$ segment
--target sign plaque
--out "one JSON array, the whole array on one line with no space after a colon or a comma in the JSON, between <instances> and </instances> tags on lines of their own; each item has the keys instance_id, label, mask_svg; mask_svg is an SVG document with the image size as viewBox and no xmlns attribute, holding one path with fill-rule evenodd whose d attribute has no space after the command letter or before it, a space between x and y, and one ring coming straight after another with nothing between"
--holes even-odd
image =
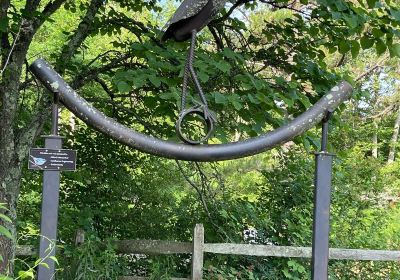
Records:
<instances>
[{"instance_id":1,"label":"sign plaque","mask_svg":"<svg viewBox=\"0 0 400 280\"><path fill-rule=\"evenodd\" d=\"M77 153L75 150L59 149L34 148L33 148L29 151L29 161L28 168L32 170L58 171L76 171L76 163Z\"/></svg>"}]
</instances>

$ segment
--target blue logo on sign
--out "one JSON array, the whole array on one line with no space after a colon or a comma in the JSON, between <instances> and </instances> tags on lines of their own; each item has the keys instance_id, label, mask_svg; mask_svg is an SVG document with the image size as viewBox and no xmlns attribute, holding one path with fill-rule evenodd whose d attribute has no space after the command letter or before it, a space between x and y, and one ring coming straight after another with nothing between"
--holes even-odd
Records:
<instances>
[{"instance_id":1,"label":"blue logo on sign","mask_svg":"<svg viewBox=\"0 0 400 280\"><path fill-rule=\"evenodd\" d=\"M44 165L42 164L46 163L46 159L42 158L38 158L31 156L35 164L41 166L39 165Z\"/></svg>"}]
</instances>

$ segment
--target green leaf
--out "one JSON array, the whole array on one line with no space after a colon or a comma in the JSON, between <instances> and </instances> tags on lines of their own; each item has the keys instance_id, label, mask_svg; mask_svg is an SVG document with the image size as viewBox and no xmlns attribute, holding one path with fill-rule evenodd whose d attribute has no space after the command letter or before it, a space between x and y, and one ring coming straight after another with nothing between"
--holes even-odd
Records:
<instances>
[{"instance_id":1,"label":"green leaf","mask_svg":"<svg viewBox=\"0 0 400 280\"><path fill-rule=\"evenodd\" d=\"M309 108L311 105L311 103L308 97L304 95L299 95L299 99L301 103L302 103L305 108Z\"/></svg>"},{"instance_id":2,"label":"green leaf","mask_svg":"<svg viewBox=\"0 0 400 280\"><path fill-rule=\"evenodd\" d=\"M29 270L27 271L20 271L18 272L18 276L22 279L33 279L34 277L34 275L33 271Z\"/></svg>"},{"instance_id":3,"label":"green leaf","mask_svg":"<svg viewBox=\"0 0 400 280\"><path fill-rule=\"evenodd\" d=\"M310 142L307 138L308 137L303 137L303 144L307 152L310 152L311 151L311 147Z\"/></svg>"},{"instance_id":4,"label":"green leaf","mask_svg":"<svg viewBox=\"0 0 400 280\"><path fill-rule=\"evenodd\" d=\"M226 96L218 92L215 92L214 95L215 103L220 104L226 104L227 102L227 98L225 97Z\"/></svg>"},{"instance_id":5,"label":"green leaf","mask_svg":"<svg viewBox=\"0 0 400 280\"><path fill-rule=\"evenodd\" d=\"M239 111L240 110L243 108L243 104L242 104L240 99L238 95L230 95L229 98L230 103L234 106L235 109Z\"/></svg>"},{"instance_id":6,"label":"green leaf","mask_svg":"<svg viewBox=\"0 0 400 280\"><path fill-rule=\"evenodd\" d=\"M394 55L398 57L400 57L400 44L398 43L394 44L393 44L391 48L391 50Z\"/></svg>"},{"instance_id":7,"label":"green leaf","mask_svg":"<svg viewBox=\"0 0 400 280\"><path fill-rule=\"evenodd\" d=\"M344 1L340 1L336 0L337 1L332 1L335 5L336 6L338 11L343 12L341 11L346 11L348 9L347 5Z\"/></svg>"},{"instance_id":8,"label":"green leaf","mask_svg":"<svg viewBox=\"0 0 400 280\"><path fill-rule=\"evenodd\" d=\"M329 48L329 53L331 54L336 52L337 51L337 47L335 46L331 46L327 47Z\"/></svg>"},{"instance_id":9,"label":"green leaf","mask_svg":"<svg viewBox=\"0 0 400 280\"><path fill-rule=\"evenodd\" d=\"M179 98L179 93L176 91L164 91L160 94L160 98L164 100L178 100Z\"/></svg>"},{"instance_id":10,"label":"green leaf","mask_svg":"<svg viewBox=\"0 0 400 280\"><path fill-rule=\"evenodd\" d=\"M370 8L374 8L377 1L378 0L367 0L368 7Z\"/></svg>"},{"instance_id":11,"label":"green leaf","mask_svg":"<svg viewBox=\"0 0 400 280\"><path fill-rule=\"evenodd\" d=\"M356 15L352 15L350 16L345 16L344 18L346 22L350 28L356 28L358 25L358 17Z\"/></svg>"},{"instance_id":12,"label":"green leaf","mask_svg":"<svg viewBox=\"0 0 400 280\"><path fill-rule=\"evenodd\" d=\"M228 58L233 59L235 58L236 54L234 51L229 48L224 48L223 51L224 56Z\"/></svg>"},{"instance_id":13,"label":"green leaf","mask_svg":"<svg viewBox=\"0 0 400 280\"><path fill-rule=\"evenodd\" d=\"M290 279L292 279L292 276L287 269L286 267L283 271L283 272L285 276L286 277Z\"/></svg>"},{"instance_id":14,"label":"green leaf","mask_svg":"<svg viewBox=\"0 0 400 280\"><path fill-rule=\"evenodd\" d=\"M341 42L340 40L339 47L339 52L342 54L346 54L349 50L350 52L350 45L348 41L344 40L342 40Z\"/></svg>"},{"instance_id":15,"label":"green leaf","mask_svg":"<svg viewBox=\"0 0 400 280\"><path fill-rule=\"evenodd\" d=\"M49 267L50 266L46 263L44 262L40 262L42 263L38 264L48 269Z\"/></svg>"},{"instance_id":16,"label":"green leaf","mask_svg":"<svg viewBox=\"0 0 400 280\"><path fill-rule=\"evenodd\" d=\"M377 38L382 38L380 37L384 36L384 32L381 32L383 31L377 28L372 29L372 32L371 32L374 37Z\"/></svg>"},{"instance_id":17,"label":"green leaf","mask_svg":"<svg viewBox=\"0 0 400 280\"><path fill-rule=\"evenodd\" d=\"M124 81L119 81L117 85L118 91L122 93L125 93L130 91L131 89L131 87Z\"/></svg>"},{"instance_id":18,"label":"green leaf","mask_svg":"<svg viewBox=\"0 0 400 280\"><path fill-rule=\"evenodd\" d=\"M252 94L248 94L248 98L251 103L256 104L260 104L261 103L260 100L259 100L255 98L254 98Z\"/></svg>"},{"instance_id":19,"label":"green leaf","mask_svg":"<svg viewBox=\"0 0 400 280\"><path fill-rule=\"evenodd\" d=\"M131 47L132 47L133 50L140 51L145 50L145 48L143 44L139 43L133 43Z\"/></svg>"},{"instance_id":20,"label":"green leaf","mask_svg":"<svg viewBox=\"0 0 400 280\"><path fill-rule=\"evenodd\" d=\"M148 77L149 81L156 87L160 87L161 83L161 79L156 76L151 75L149 76Z\"/></svg>"},{"instance_id":21,"label":"green leaf","mask_svg":"<svg viewBox=\"0 0 400 280\"><path fill-rule=\"evenodd\" d=\"M54 256L50 256L49 258L54 261L58 266L59 264L58 259Z\"/></svg>"},{"instance_id":22,"label":"green leaf","mask_svg":"<svg viewBox=\"0 0 400 280\"><path fill-rule=\"evenodd\" d=\"M391 16L397 21L400 21L400 11L397 9L391 8L390 11Z\"/></svg>"},{"instance_id":23,"label":"green leaf","mask_svg":"<svg viewBox=\"0 0 400 280\"><path fill-rule=\"evenodd\" d=\"M0 214L0 219L1 219L7 222L12 223L12 220L7 216L1 213Z\"/></svg>"},{"instance_id":24,"label":"green leaf","mask_svg":"<svg viewBox=\"0 0 400 280\"><path fill-rule=\"evenodd\" d=\"M208 81L210 77L205 72L201 71L199 73L198 71L198 76L200 80L200 81L204 83Z\"/></svg>"},{"instance_id":25,"label":"green leaf","mask_svg":"<svg viewBox=\"0 0 400 280\"><path fill-rule=\"evenodd\" d=\"M319 28L316 26L311 26L309 30L309 32L311 36L315 36L318 35L319 31Z\"/></svg>"},{"instance_id":26,"label":"green leaf","mask_svg":"<svg viewBox=\"0 0 400 280\"><path fill-rule=\"evenodd\" d=\"M358 41L352 41L351 44L351 53L353 58L356 58L358 55L360 51L360 43L359 45Z\"/></svg>"},{"instance_id":27,"label":"green leaf","mask_svg":"<svg viewBox=\"0 0 400 280\"><path fill-rule=\"evenodd\" d=\"M218 62L220 63L215 63L215 66L220 70L225 73L229 73L231 69L231 68L230 64L229 64L225 62Z\"/></svg>"},{"instance_id":28,"label":"green leaf","mask_svg":"<svg viewBox=\"0 0 400 280\"><path fill-rule=\"evenodd\" d=\"M361 46L364 50L367 49L371 48L374 44L375 41L372 39L366 36L365 36L361 38L360 42Z\"/></svg>"},{"instance_id":29,"label":"green leaf","mask_svg":"<svg viewBox=\"0 0 400 280\"><path fill-rule=\"evenodd\" d=\"M138 77L134 77L133 80L133 84L136 88L140 88L141 87L146 83L146 79L144 78L142 77L144 76L136 76Z\"/></svg>"},{"instance_id":30,"label":"green leaf","mask_svg":"<svg viewBox=\"0 0 400 280\"><path fill-rule=\"evenodd\" d=\"M243 106L240 102L234 100L232 101L231 101L235 109L239 111L240 110L244 107Z\"/></svg>"},{"instance_id":31,"label":"green leaf","mask_svg":"<svg viewBox=\"0 0 400 280\"><path fill-rule=\"evenodd\" d=\"M224 209L223 209L219 211L219 213L222 217L226 218L230 217L229 216L226 210Z\"/></svg>"},{"instance_id":32,"label":"green leaf","mask_svg":"<svg viewBox=\"0 0 400 280\"><path fill-rule=\"evenodd\" d=\"M381 55L382 54L386 51L387 47L385 43L381 40L379 39L376 44L376 50L378 55Z\"/></svg>"},{"instance_id":33,"label":"green leaf","mask_svg":"<svg viewBox=\"0 0 400 280\"><path fill-rule=\"evenodd\" d=\"M12 235L10 231L4 227L0 225L0 235L3 235L10 239L13 239Z\"/></svg>"}]
</instances>

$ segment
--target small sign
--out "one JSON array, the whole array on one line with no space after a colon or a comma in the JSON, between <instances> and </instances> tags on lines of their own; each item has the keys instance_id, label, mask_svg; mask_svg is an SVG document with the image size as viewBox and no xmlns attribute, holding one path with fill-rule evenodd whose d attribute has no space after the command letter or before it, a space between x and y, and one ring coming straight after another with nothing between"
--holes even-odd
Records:
<instances>
[{"instance_id":1,"label":"small sign","mask_svg":"<svg viewBox=\"0 0 400 280\"><path fill-rule=\"evenodd\" d=\"M29 151L29 161L28 168L34 170L40 170L63 171L76 171L76 163L77 153L75 150L59 149L34 148L33 148Z\"/></svg>"}]
</instances>

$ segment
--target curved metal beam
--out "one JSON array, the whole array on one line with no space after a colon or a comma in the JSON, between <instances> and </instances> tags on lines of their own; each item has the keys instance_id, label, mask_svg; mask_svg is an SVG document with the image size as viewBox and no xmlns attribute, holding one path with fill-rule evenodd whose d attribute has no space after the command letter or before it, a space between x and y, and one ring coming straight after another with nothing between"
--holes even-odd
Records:
<instances>
[{"instance_id":1,"label":"curved metal beam","mask_svg":"<svg viewBox=\"0 0 400 280\"><path fill-rule=\"evenodd\" d=\"M270 149L288 141L303 133L317 124L323 119L327 112L335 109L343 102L351 96L352 88L350 84L344 81L340 83L324 96L310 108L299 116L291 121L286 125L257 137L242 141L227 144L205 145L196 145L198 146L177 143L163 140L142 134L123 125L108 117L95 108L84 99L78 95L46 61L42 59L38 59L30 66L30 70L43 84L48 89L54 93L58 92L61 101L67 108L88 125L121 143L146 153L172 159L192 161L217 161L234 159L257 154Z\"/></svg>"}]
</instances>

